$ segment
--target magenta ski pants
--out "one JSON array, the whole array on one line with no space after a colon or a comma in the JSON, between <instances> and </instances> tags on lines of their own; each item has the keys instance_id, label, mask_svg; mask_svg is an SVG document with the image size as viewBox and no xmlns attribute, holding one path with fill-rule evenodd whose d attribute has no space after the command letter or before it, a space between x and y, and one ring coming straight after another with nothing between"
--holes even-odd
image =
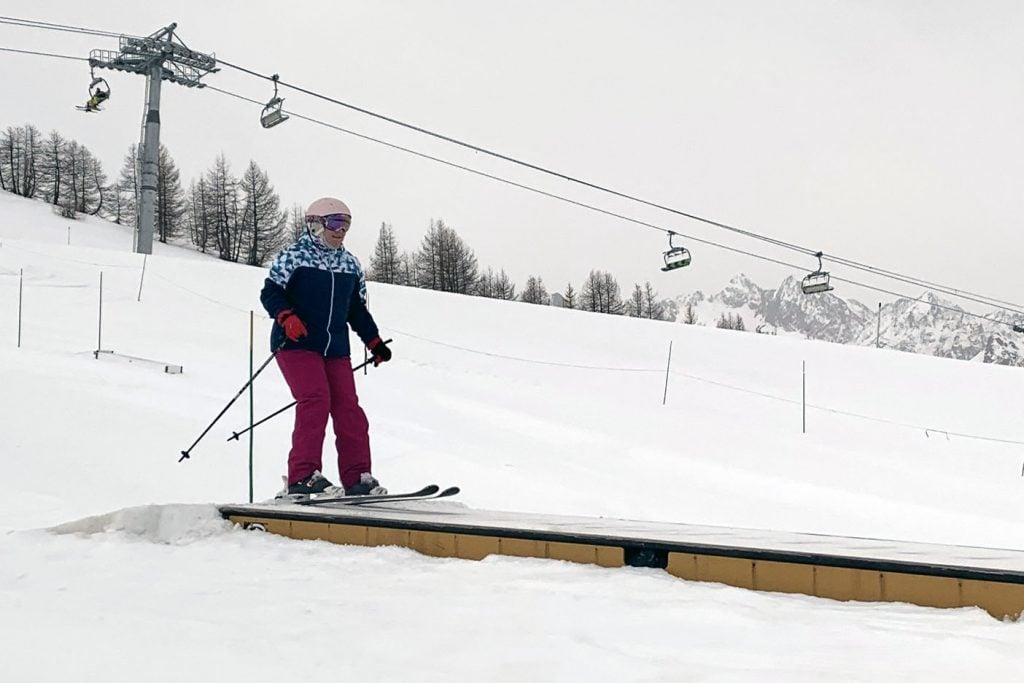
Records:
<instances>
[{"instance_id":1,"label":"magenta ski pants","mask_svg":"<svg viewBox=\"0 0 1024 683\"><path fill-rule=\"evenodd\" d=\"M350 487L359 481L361 473L372 471L367 418L358 401L350 358L326 358L316 352L305 350L284 350L276 353L276 359L293 397L297 401L291 449L288 458L288 485L308 477L316 470L322 471L322 453L326 427L329 415L333 424L338 467L342 486Z\"/></svg>"}]
</instances>

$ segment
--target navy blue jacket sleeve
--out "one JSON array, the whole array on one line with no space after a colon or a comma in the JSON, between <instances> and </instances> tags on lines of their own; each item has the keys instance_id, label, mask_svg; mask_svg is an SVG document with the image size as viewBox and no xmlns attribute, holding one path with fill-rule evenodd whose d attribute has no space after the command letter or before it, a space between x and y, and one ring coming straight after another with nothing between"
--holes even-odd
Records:
<instances>
[{"instance_id":1,"label":"navy blue jacket sleeve","mask_svg":"<svg viewBox=\"0 0 1024 683\"><path fill-rule=\"evenodd\" d=\"M360 269L357 286L353 290L348 309L348 323L366 345L380 335L376 324L368 310L366 303L366 288L364 276Z\"/></svg>"},{"instance_id":2,"label":"navy blue jacket sleeve","mask_svg":"<svg viewBox=\"0 0 1024 683\"><path fill-rule=\"evenodd\" d=\"M266 280L260 296L261 302L269 315L272 319L276 320L278 315L283 311L292 308L286 295L285 288L268 277Z\"/></svg>"},{"instance_id":3,"label":"navy blue jacket sleeve","mask_svg":"<svg viewBox=\"0 0 1024 683\"><path fill-rule=\"evenodd\" d=\"M287 296L286 289L298 259L292 253L296 248L296 244L279 253L273 261L260 296L261 302L271 318L276 320L277 316L283 311L293 307Z\"/></svg>"},{"instance_id":4,"label":"navy blue jacket sleeve","mask_svg":"<svg viewBox=\"0 0 1024 683\"><path fill-rule=\"evenodd\" d=\"M379 331L374 321L365 304L358 295L358 293L354 293L352 299L349 309L349 316L348 321L353 330L356 332L365 345L372 341L379 336Z\"/></svg>"}]
</instances>

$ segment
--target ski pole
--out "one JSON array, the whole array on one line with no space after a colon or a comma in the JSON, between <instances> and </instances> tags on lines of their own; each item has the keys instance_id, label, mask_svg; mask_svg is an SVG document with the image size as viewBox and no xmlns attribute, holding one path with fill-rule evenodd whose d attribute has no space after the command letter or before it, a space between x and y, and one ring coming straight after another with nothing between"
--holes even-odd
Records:
<instances>
[{"instance_id":1,"label":"ski pole","mask_svg":"<svg viewBox=\"0 0 1024 683\"><path fill-rule=\"evenodd\" d=\"M234 403L244 392L256 378L274 358L277 352L284 346L284 341L274 349L270 355L214 419L192 444L187 450L181 451L181 458L179 458L179 463L186 459L190 459L190 452L205 436Z\"/></svg>"},{"instance_id":2,"label":"ski pole","mask_svg":"<svg viewBox=\"0 0 1024 683\"><path fill-rule=\"evenodd\" d=\"M250 426L238 432L233 432L232 436L228 437L227 441L238 440L241 435L243 435L261 424L282 413L296 405L298 401L294 401L289 404L269 415L256 422ZM353 368L353 373L371 364L374 360L371 359ZM390 343L392 340L388 340L384 343Z\"/></svg>"},{"instance_id":3,"label":"ski pole","mask_svg":"<svg viewBox=\"0 0 1024 683\"><path fill-rule=\"evenodd\" d=\"M232 436L228 437L227 441L238 440L240 436L245 434L256 427L265 422L296 405L297 401L294 401L280 409L256 422L250 426L238 432L233 432Z\"/></svg>"}]
</instances>

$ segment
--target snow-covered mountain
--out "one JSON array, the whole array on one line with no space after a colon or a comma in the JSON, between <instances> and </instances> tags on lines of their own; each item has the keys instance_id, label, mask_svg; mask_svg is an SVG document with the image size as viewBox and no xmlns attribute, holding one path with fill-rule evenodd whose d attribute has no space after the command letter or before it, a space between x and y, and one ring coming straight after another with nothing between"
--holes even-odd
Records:
<instances>
[{"instance_id":1,"label":"snow-covered mountain","mask_svg":"<svg viewBox=\"0 0 1024 683\"><path fill-rule=\"evenodd\" d=\"M745 275L739 273L720 292L709 295L699 291L676 298L679 322L684 322L689 308L696 318L696 324L714 327L723 316L741 317L745 330L866 346L877 345L898 350L950 358L1024 367L1024 338L1007 324L1015 322L1013 316L1005 311L990 312L985 320L967 314L962 308L928 290L916 299L902 298L874 309L854 299L844 299L833 292L811 296L803 295L798 278L789 276L775 289L762 288Z\"/></svg>"}]
</instances>

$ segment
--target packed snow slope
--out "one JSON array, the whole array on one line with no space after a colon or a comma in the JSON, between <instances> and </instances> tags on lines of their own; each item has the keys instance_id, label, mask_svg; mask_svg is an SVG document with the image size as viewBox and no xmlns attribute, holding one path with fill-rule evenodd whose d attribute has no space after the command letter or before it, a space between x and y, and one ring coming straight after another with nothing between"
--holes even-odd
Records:
<instances>
[{"instance_id":1,"label":"packed snow slope","mask_svg":"<svg viewBox=\"0 0 1024 683\"><path fill-rule=\"evenodd\" d=\"M39 203L0 193L0 466L6 485L0 508L0 665L18 680L62 680L72 674L116 680L179 680L183 676L270 681L303 670L380 680L700 680L948 680L1020 669L1020 625L996 623L978 609L943 611L897 605L855 605L682 582L653 570L609 570L503 557L476 563L420 557L406 550L350 548L243 533L220 521L212 504L248 501L249 442L226 439L249 423L249 396L245 393L181 464L178 458L247 381L250 364L250 311L254 311L255 367L267 360L269 325L257 299L266 272L160 243L148 259L131 252L131 231L90 217L68 223ZM1024 549L1022 512L1024 431L1019 420L1022 370L897 352L586 313L369 283L371 310L396 354L392 362L358 375L357 386L370 422L376 475L392 490L458 483L461 502L475 508L618 517ZM254 498L267 499L279 489L292 428L290 412L257 427L253 446ZM254 416L260 418L292 401L273 362L255 381ZM324 474L337 478L330 438L325 444ZM164 363L184 366L180 376L161 372ZM806 434L800 397L806 382ZM98 333L102 272L102 339Z\"/></svg>"}]
</instances>

